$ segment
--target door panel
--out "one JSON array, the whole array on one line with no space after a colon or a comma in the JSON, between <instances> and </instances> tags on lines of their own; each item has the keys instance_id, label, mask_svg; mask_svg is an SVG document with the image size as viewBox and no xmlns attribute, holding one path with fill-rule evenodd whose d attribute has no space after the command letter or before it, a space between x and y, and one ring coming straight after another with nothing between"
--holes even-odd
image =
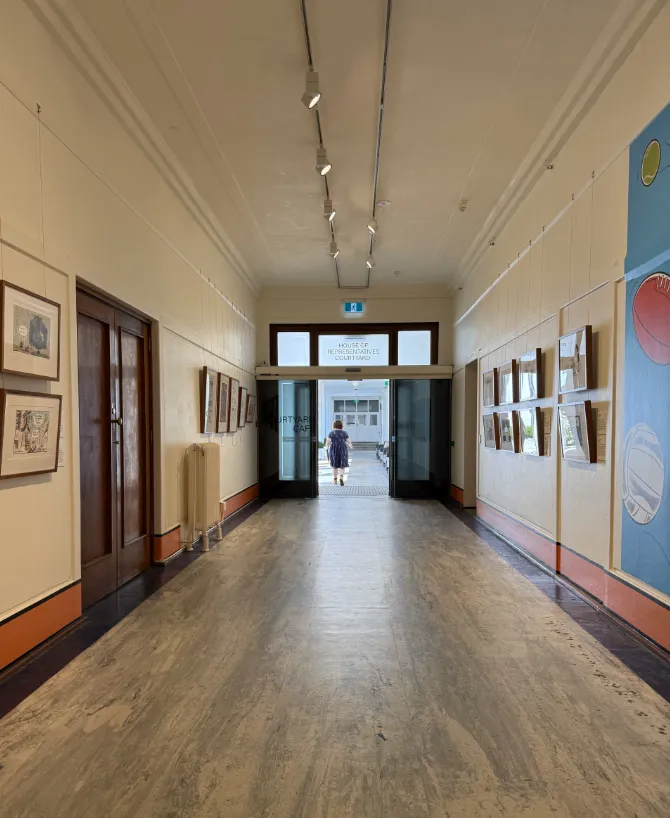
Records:
<instances>
[{"instance_id":1,"label":"door panel","mask_svg":"<svg viewBox=\"0 0 670 818\"><path fill-rule=\"evenodd\" d=\"M151 503L150 468L150 397L149 326L124 311L86 293L78 291L78 364L79 374L82 591L84 608L89 606L147 567L150 562Z\"/></svg>"}]
</instances>

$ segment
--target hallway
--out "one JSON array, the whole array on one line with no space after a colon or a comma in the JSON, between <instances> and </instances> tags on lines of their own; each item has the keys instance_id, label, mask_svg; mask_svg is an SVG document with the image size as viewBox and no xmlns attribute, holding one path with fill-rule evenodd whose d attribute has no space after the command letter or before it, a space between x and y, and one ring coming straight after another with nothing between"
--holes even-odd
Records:
<instances>
[{"instance_id":1,"label":"hallway","mask_svg":"<svg viewBox=\"0 0 670 818\"><path fill-rule=\"evenodd\" d=\"M225 816L229 818L333 818L378 816L555 817L667 816L670 812L670 706L438 503L395 502L381 498L328 502L271 502L225 538L223 544L190 566L0 722L0 813L4 818L69 816Z\"/></svg>"}]
</instances>

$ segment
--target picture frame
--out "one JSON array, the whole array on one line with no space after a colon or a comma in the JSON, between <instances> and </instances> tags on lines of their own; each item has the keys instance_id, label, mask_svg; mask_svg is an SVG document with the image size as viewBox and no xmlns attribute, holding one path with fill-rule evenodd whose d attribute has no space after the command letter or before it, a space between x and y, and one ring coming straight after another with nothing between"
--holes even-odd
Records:
<instances>
[{"instance_id":1,"label":"picture frame","mask_svg":"<svg viewBox=\"0 0 670 818\"><path fill-rule=\"evenodd\" d=\"M239 407L238 426L240 428L244 428L246 421L246 407L248 391L245 387L240 387Z\"/></svg>"},{"instance_id":2,"label":"picture frame","mask_svg":"<svg viewBox=\"0 0 670 818\"><path fill-rule=\"evenodd\" d=\"M592 329L591 325L587 325L563 336L559 340L559 394L565 394L594 388L593 351Z\"/></svg>"},{"instance_id":3,"label":"picture frame","mask_svg":"<svg viewBox=\"0 0 670 818\"><path fill-rule=\"evenodd\" d=\"M520 453L533 456L543 456L544 452L544 429L542 425L542 413L539 407L519 409L519 447Z\"/></svg>"},{"instance_id":4,"label":"picture frame","mask_svg":"<svg viewBox=\"0 0 670 818\"><path fill-rule=\"evenodd\" d=\"M498 392L498 399L499 405L506 405L513 404L518 402L518 390L517 361L514 359L505 363L498 368L498 379L499 383Z\"/></svg>"},{"instance_id":5,"label":"picture frame","mask_svg":"<svg viewBox=\"0 0 670 818\"><path fill-rule=\"evenodd\" d=\"M218 398L217 421L217 426L216 430L218 434L228 433L230 424L230 378L220 373L218 383Z\"/></svg>"},{"instance_id":6,"label":"picture frame","mask_svg":"<svg viewBox=\"0 0 670 818\"><path fill-rule=\"evenodd\" d=\"M230 383L230 399L229 422L229 433L236 433L239 424L240 390L240 384L238 379L231 378Z\"/></svg>"},{"instance_id":7,"label":"picture frame","mask_svg":"<svg viewBox=\"0 0 670 818\"><path fill-rule=\"evenodd\" d=\"M56 381L60 379L61 340L61 304L3 280L0 284L0 371L13 374L38 378L42 380Z\"/></svg>"},{"instance_id":8,"label":"picture frame","mask_svg":"<svg viewBox=\"0 0 670 818\"><path fill-rule=\"evenodd\" d=\"M496 367L482 374L482 407L489 408L498 405L498 371Z\"/></svg>"},{"instance_id":9,"label":"picture frame","mask_svg":"<svg viewBox=\"0 0 670 818\"><path fill-rule=\"evenodd\" d=\"M518 453L519 449L519 436L518 411L506 411L498 413L498 418L500 449L503 450Z\"/></svg>"},{"instance_id":10,"label":"picture frame","mask_svg":"<svg viewBox=\"0 0 670 818\"><path fill-rule=\"evenodd\" d=\"M56 472L58 468L58 456L60 441L60 428L62 416L62 396L16 390L2 389L0 393L0 479L29 476Z\"/></svg>"},{"instance_id":11,"label":"picture frame","mask_svg":"<svg viewBox=\"0 0 670 818\"><path fill-rule=\"evenodd\" d=\"M246 425L254 424L256 420L256 416L257 406L256 396L248 394L247 398L246 413Z\"/></svg>"},{"instance_id":12,"label":"picture frame","mask_svg":"<svg viewBox=\"0 0 670 818\"><path fill-rule=\"evenodd\" d=\"M563 404L558 405L559 428L562 460L586 463L597 463L597 452L591 400L573 403Z\"/></svg>"},{"instance_id":13,"label":"picture frame","mask_svg":"<svg viewBox=\"0 0 670 818\"><path fill-rule=\"evenodd\" d=\"M495 449L496 450L500 449L500 438L497 413L491 413L482 415L484 443L485 448Z\"/></svg>"},{"instance_id":14,"label":"picture frame","mask_svg":"<svg viewBox=\"0 0 670 818\"><path fill-rule=\"evenodd\" d=\"M219 373L211 368L204 366L202 371L201 380L201 417L200 434L215 434L217 427L218 395Z\"/></svg>"},{"instance_id":15,"label":"picture frame","mask_svg":"<svg viewBox=\"0 0 670 818\"><path fill-rule=\"evenodd\" d=\"M543 398L544 396L544 382L542 360L542 352L540 348L536 348L519 357L518 362L518 402L525 402Z\"/></svg>"}]
</instances>

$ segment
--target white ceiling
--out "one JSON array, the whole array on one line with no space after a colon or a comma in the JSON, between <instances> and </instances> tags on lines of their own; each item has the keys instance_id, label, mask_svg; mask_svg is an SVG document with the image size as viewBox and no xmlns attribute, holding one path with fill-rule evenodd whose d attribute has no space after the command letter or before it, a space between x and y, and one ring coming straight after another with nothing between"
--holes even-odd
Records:
<instances>
[{"instance_id":1,"label":"white ceiling","mask_svg":"<svg viewBox=\"0 0 670 818\"><path fill-rule=\"evenodd\" d=\"M392 203L376 211L380 225L372 281L451 283L493 212L514 188L515 174L594 50L613 37L611 19L644 4L641 0L394 0L392 18L378 197ZM314 116L300 104L307 61L299 0L124 0L72 0L246 262L259 284L334 284L336 266L328 254L329 230L322 214L324 184L314 168L317 140ZM336 224L341 285L365 285L369 235L366 226L371 210L386 0L307 0L313 54L324 97L319 106L327 151L334 168L328 176L337 213ZM459 200L468 199L467 211L458 212Z\"/></svg>"}]
</instances>

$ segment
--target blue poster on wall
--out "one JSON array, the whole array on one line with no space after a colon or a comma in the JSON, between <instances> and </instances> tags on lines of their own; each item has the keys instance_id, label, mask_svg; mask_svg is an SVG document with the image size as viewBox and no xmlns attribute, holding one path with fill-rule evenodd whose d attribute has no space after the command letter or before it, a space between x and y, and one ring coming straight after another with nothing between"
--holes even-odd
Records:
<instances>
[{"instance_id":1,"label":"blue poster on wall","mask_svg":"<svg viewBox=\"0 0 670 818\"><path fill-rule=\"evenodd\" d=\"M628 244L626 262L626 283L624 417L625 440L621 464L623 471L622 570L666 594L670 593L670 481L665 479L665 468L670 462L670 105L643 131L630 147L628 216Z\"/></svg>"}]
</instances>

